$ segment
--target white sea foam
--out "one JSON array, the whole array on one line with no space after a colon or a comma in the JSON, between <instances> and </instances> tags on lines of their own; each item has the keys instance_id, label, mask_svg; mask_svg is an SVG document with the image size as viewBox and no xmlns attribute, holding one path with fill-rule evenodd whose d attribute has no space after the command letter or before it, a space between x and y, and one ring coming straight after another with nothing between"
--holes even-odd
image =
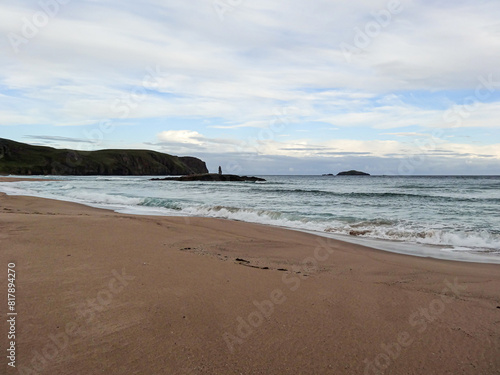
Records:
<instances>
[{"instance_id":1,"label":"white sea foam","mask_svg":"<svg viewBox=\"0 0 500 375\"><path fill-rule=\"evenodd\" d=\"M38 190L33 186L33 188L22 186L15 186L16 183L7 183L9 184L0 185L0 191L10 195L20 195L33 196L63 200L87 204L113 205L134 206L139 204L144 200L141 198L137 198L120 195L115 195L102 192L97 192L79 189L77 189L72 185L66 184L53 191L44 189Z\"/></svg>"},{"instance_id":2,"label":"white sea foam","mask_svg":"<svg viewBox=\"0 0 500 375\"><path fill-rule=\"evenodd\" d=\"M106 193L96 192L89 192L81 190L73 191L69 192L64 196L75 199L79 201L86 202L102 204L116 204L120 205L129 206L139 205L143 200L142 198L129 197L121 195L114 195Z\"/></svg>"},{"instance_id":3,"label":"white sea foam","mask_svg":"<svg viewBox=\"0 0 500 375\"><path fill-rule=\"evenodd\" d=\"M97 181L136 181L140 179L137 176L136 178L132 177L113 176L98 176L94 178Z\"/></svg>"},{"instance_id":4,"label":"white sea foam","mask_svg":"<svg viewBox=\"0 0 500 375\"><path fill-rule=\"evenodd\" d=\"M336 226L332 226L332 222L302 219L292 219L287 215L277 212L263 210L259 211L248 209L240 209L228 207L189 207L182 209L182 213L193 216L199 216L223 218L278 226L318 232L328 232L343 235L394 241L398 241L419 244L454 247L471 250L485 250L500 253L500 236L492 234L486 231L476 232L470 232L448 231L440 229L415 229L413 225L406 227L402 224L388 225L388 221L381 221L382 226L378 220L373 223L355 223L350 225L345 223L335 222Z\"/></svg>"}]
</instances>

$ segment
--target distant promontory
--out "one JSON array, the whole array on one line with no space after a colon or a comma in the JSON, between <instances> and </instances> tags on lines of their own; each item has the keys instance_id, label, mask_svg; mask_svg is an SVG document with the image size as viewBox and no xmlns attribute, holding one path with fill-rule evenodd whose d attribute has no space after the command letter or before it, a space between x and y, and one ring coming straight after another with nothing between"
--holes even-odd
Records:
<instances>
[{"instance_id":1,"label":"distant promontory","mask_svg":"<svg viewBox=\"0 0 500 375\"><path fill-rule=\"evenodd\" d=\"M149 150L121 149L115 149L91 151L80 151L68 149L56 149L51 147L35 146L6 139L0 138L0 174L29 175L184 175L209 173L205 162L195 157L180 157Z\"/></svg>"},{"instance_id":2,"label":"distant promontory","mask_svg":"<svg viewBox=\"0 0 500 375\"><path fill-rule=\"evenodd\" d=\"M337 176L370 176L370 174L364 172L353 170L349 170L351 171L346 171L338 173Z\"/></svg>"}]
</instances>

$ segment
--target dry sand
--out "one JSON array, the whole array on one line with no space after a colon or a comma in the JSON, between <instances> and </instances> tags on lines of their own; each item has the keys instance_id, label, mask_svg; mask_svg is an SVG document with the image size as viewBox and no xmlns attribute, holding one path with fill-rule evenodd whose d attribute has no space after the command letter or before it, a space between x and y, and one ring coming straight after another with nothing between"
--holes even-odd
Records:
<instances>
[{"instance_id":1,"label":"dry sand","mask_svg":"<svg viewBox=\"0 0 500 375\"><path fill-rule=\"evenodd\" d=\"M285 229L217 219L131 216L69 203L29 197L13 197L2 194L0 198L0 261L3 296L0 310L3 317L1 345L4 355L7 343L6 300L7 264L15 261L17 274L16 369L8 367L5 355L0 359L1 374L377 374L500 374L500 266L437 260L393 254Z\"/></svg>"}]
</instances>

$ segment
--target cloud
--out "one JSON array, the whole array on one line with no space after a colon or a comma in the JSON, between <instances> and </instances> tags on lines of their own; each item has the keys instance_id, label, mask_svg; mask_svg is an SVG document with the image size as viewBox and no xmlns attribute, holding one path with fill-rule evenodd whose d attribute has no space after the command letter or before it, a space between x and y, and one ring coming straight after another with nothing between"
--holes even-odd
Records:
<instances>
[{"instance_id":1,"label":"cloud","mask_svg":"<svg viewBox=\"0 0 500 375\"><path fill-rule=\"evenodd\" d=\"M250 121L242 124L228 125L217 125L209 126L210 128L223 129L228 129L249 128L264 128L269 127L270 123L270 121L263 120L265 121Z\"/></svg>"},{"instance_id":2,"label":"cloud","mask_svg":"<svg viewBox=\"0 0 500 375\"><path fill-rule=\"evenodd\" d=\"M26 135L25 138L41 140L48 141L63 142L84 143L96 143L96 141L95 140L79 138L75 138L58 136L54 136L32 135Z\"/></svg>"},{"instance_id":3,"label":"cloud","mask_svg":"<svg viewBox=\"0 0 500 375\"><path fill-rule=\"evenodd\" d=\"M54 126L64 127L64 134L75 134L74 139L82 137L80 128L96 126L105 119L118 126L128 125L128 130L107 135L106 144L122 144L122 134L127 134L129 143L154 144L156 134L161 131L158 142L184 152L215 149L292 157L336 157L344 153L368 153L373 157L419 151L402 142L380 141L378 129L392 129L385 136L416 138L432 129L463 129L461 136L471 136L466 145L449 144L450 148L463 155L498 155L497 151L481 150L473 142L498 144L497 136L481 136L479 129L498 129L500 114L500 44L498 22L500 3L492 1L424 2L402 0L402 11L392 15L390 21L361 48L356 43L356 35L376 20L374 14L386 11L387 0L355 0L347 2L289 0L285 8L282 3L259 0L242 2L224 15L222 22L211 0L176 1L170 0L147 0L140 2L109 0L99 2L85 0L66 4L15 53L8 37L0 39L0 126L19 128L11 133L21 136L34 133L31 127L36 126L41 134L56 133ZM35 2L21 1L0 3L0 34L23 36L23 22L32 20L41 7ZM273 139L260 143L258 133L274 128L285 124L288 142L276 142L286 135L273 131ZM347 59L341 43L353 44L358 51ZM482 82L489 77L492 82L487 88Z\"/></svg>"},{"instance_id":4,"label":"cloud","mask_svg":"<svg viewBox=\"0 0 500 375\"><path fill-rule=\"evenodd\" d=\"M194 131L183 130L165 131L158 134L159 143L151 145L167 147L170 152L197 152L202 151L209 154L214 153L226 152L235 155L254 155L262 158L268 155L301 158L310 158L325 157L334 158L346 156L370 156L380 158L398 157L403 158L416 155L421 156L435 156L455 158L459 157L488 158L493 157L500 158L500 145L474 145L452 143L424 134L425 141L412 143L389 140L375 140L365 141L350 139L341 139L318 141L307 139L289 139L285 141L248 139L244 141L236 141L229 139L211 138Z\"/></svg>"},{"instance_id":5,"label":"cloud","mask_svg":"<svg viewBox=\"0 0 500 375\"><path fill-rule=\"evenodd\" d=\"M242 150L241 144L242 143L231 139L217 138L209 138L195 131L187 130L171 130L160 132L157 136L159 142L155 143L147 143L152 146L160 146L163 151L170 153L190 153L202 151L209 152L220 152L222 151L231 152L235 150Z\"/></svg>"},{"instance_id":6,"label":"cloud","mask_svg":"<svg viewBox=\"0 0 500 375\"><path fill-rule=\"evenodd\" d=\"M429 90L474 87L479 72L498 72L498 38L487 26L499 24L492 15L497 7L493 3L479 7L460 4L453 7L437 6L429 13L427 6L404 2L403 10L366 50L366 58L347 63L338 49L341 41L355 35L344 35L343 30L361 27L372 18L371 13L387 8L386 1L367 3L358 0L349 4L310 2L306 10L298 1L290 1L286 10L277 4L266 4L262 1L241 5L236 12L227 15L227 22L221 23L209 2L198 1L188 6L172 2L146 1L141 12L134 12L138 6L118 7L115 1L100 3L91 2L71 3L25 46L19 60L8 47L1 80L6 87L24 90L24 96L38 99L41 107L47 105L43 98L60 104L60 109L51 114L53 123L62 125L81 122L85 116L95 118L116 118L118 114L109 109L113 103L141 86L147 67L160 65L161 79L132 117L165 117L189 114L193 116L216 116L232 121L237 117L240 123L219 126L259 126L261 115L267 115L280 101L312 103L318 109L317 118L332 118L336 125L347 126L367 121L361 114L330 114L325 107L360 106L378 94L392 90L424 89ZM1 28L4 32L20 32L23 18L32 16L35 10L25 6L2 5ZM405 108L386 108L387 118L399 119L398 124L420 121L420 117L400 116ZM305 92L309 88L336 89L323 92ZM106 11L106 23L101 22L101 11ZM467 12L468 23L462 24L463 12ZM453 40L459 40L461 48L454 48ZM161 96L166 93L174 94L175 98ZM422 36L414 32L423 29ZM318 16L317 10L328 17ZM37 61L35 70L31 61Z\"/></svg>"},{"instance_id":7,"label":"cloud","mask_svg":"<svg viewBox=\"0 0 500 375\"><path fill-rule=\"evenodd\" d=\"M392 135L400 137L427 137L431 136L429 134L414 132L395 132L393 133L380 133L383 135Z\"/></svg>"},{"instance_id":8,"label":"cloud","mask_svg":"<svg viewBox=\"0 0 500 375\"><path fill-rule=\"evenodd\" d=\"M159 140L165 142L170 142L184 144L189 144L200 145L204 143L206 139L199 133L195 131L187 130L171 130L167 131L164 131L158 134Z\"/></svg>"}]
</instances>

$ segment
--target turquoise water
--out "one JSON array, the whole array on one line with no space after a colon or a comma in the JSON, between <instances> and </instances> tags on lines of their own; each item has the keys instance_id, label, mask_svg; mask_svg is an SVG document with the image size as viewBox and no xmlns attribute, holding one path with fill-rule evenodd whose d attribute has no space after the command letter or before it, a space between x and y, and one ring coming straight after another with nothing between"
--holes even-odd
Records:
<instances>
[{"instance_id":1,"label":"turquoise water","mask_svg":"<svg viewBox=\"0 0 500 375\"><path fill-rule=\"evenodd\" d=\"M66 176L57 181L0 183L0 190L9 194L30 195L72 201L133 214L174 215L215 217L274 225L319 233L392 251L403 248L404 252L436 257L500 262L500 177L420 177L382 176L360 177L296 176L262 176L268 180L263 183L240 183L149 181L149 177Z\"/></svg>"}]
</instances>

